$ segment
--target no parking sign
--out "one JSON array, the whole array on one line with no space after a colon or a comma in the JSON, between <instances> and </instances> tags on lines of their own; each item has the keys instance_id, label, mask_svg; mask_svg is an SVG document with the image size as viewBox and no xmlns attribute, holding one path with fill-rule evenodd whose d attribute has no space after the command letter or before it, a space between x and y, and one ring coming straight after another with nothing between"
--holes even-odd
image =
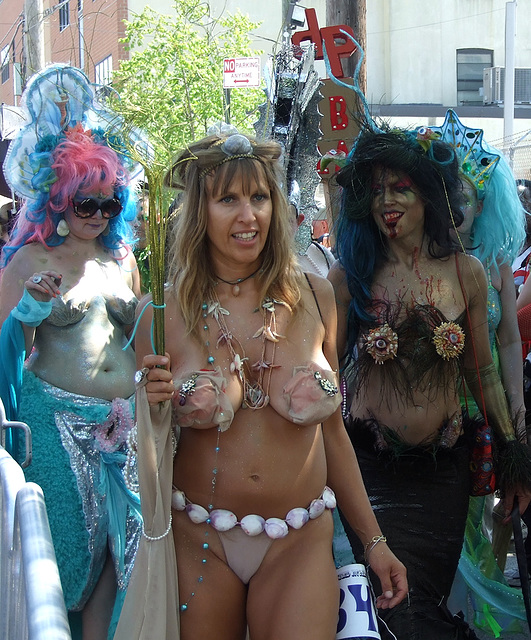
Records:
<instances>
[{"instance_id":1,"label":"no parking sign","mask_svg":"<svg viewBox=\"0 0 531 640\"><path fill-rule=\"evenodd\" d=\"M259 87L261 78L260 67L260 57L250 57L246 58L242 57L240 58L230 58L224 59L223 78L223 88Z\"/></svg>"}]
</instances>

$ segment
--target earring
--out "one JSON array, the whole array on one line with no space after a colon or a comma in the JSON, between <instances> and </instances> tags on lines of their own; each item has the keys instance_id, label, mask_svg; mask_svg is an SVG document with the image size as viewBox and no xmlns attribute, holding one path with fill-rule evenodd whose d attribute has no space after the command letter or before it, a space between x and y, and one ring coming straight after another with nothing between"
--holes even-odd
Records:
<instances>
[{"instance_id":1,"label":"earring","mask_svg":"<svg viewBox=\"0 0 531 640\"><path fill-rule=\"evenodd\" d=\"M59 222L56 229L58 235L62 237L67 237L70 232L69 226L68 225L65 219L64 218L59 221Z\"/></svg>"}]
</instances>

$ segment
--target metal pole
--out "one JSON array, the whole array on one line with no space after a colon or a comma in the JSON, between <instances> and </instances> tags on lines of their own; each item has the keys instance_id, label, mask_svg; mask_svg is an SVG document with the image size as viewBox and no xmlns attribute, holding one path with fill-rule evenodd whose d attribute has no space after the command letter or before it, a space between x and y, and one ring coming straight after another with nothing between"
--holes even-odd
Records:
<instances>
[{"instance_id":1,"label":"metal pole","mask_svg":"<svg viewBox=\"0 0 531 640\"><path fill-rule=\"evenodd\" d=\"M25 5L25 51L26 73L28 77L43 69L45 57L44 52L43 21L43 0L26 0Z\"/></svg>"},{"instance_id":2,"label":"metal pole","mask_svg":"<svg viewBox=\"0 0 531 640\"><path fill-rule=\"evenodd\" d=\"M78 5L78 17L79 39L79 66L82 71L85 71L85 54L84 31L84 25L83 4L83 0L79 0Z\"/></svg>"},{"instance_id":3,"label":"metal pole","mask_svg":"<svg viewBox=\"0 0 531 640\"><path fill-rule=\"evenodd\" d=\"M356 39L359 43L362 49L366 52L366 10L367 0L326 0L326 24L330 26L342 24L352 27ZM343 71L347 77L352 77L357 63L358 57L355 55L342 60ZM359 85L363 93L366 93L366 65L364 62L360 70Z\"/></svg>"},{"instance_id":4,"label":"metal pole","mask_svg":"<svg viewBox=\"0 0 531 640\"><path fill-rule=\"evenodd\" d=\"M505 31L505 64L504 87L504 140L511 138L514 131L514 105L515 51L516 21L516 11L517 1L506 2Z\"/></svg>"},{"instance_id":5,"label":"metal pole","mask_svg":"<svg viewBox=\"0 0 531 640\"><path fill-rule=\"evenodd\" d=\"M225 122L226 124L230 124L230 88L225 88L224 90L225 104Z\"/></svg>"}]
</instances>

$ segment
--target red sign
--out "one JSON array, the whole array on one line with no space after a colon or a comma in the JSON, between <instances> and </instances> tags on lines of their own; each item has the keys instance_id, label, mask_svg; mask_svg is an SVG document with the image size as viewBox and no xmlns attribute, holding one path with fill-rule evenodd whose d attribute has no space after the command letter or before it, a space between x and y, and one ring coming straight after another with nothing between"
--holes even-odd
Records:
<instances>
[{"instance_id":1,"label":"red sign","mask_svg":"<svg viewBox=\"0 0 531 640\"><path fill-rule=\"evenodd\" d=\"M355 43L347 35L354 37L353 29L346 25L339 25L328 27L319 28L315 8L305 9L306 19L308 30L295 32L292 37L292 44L298 46L304 41L310 41L316 45L316 59L320 60L324 59L323 50L323 42L330 64L332 75L338 78L344 77L342 66L340 60L341 57L348 57L355 51L356 47ZM344 41L339 44L338 41Z\"/></svg>"},{"instance_id":2,"label":"red sign","mask_svg":"<svg viewBox=\"0 0 531 640\"><path fill-rule=\"evenodd\" d=\"M223 76L223 88L249 87L259 87L261 75L260 72L260 57L250 57L248 58L234 58L224 59Z\"/></svg>"}]
</instances>

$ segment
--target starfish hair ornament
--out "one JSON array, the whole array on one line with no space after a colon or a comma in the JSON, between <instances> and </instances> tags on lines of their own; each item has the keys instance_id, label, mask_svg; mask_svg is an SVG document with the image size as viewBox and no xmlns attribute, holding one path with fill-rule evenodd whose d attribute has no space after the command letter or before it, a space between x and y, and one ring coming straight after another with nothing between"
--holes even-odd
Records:
<instances>
[{"instance_id":1,"label":"starfish hair ornament","mask_svg":"<svg viewBox=\"0 0 531 640\"><path fill-rule=\"evenodd\" d=\"M453 110L449 109L446 114L445 121L441 127L431 127L431 131L453 147L457 156L461 171L474 186L480 199L484 197L486 186L500 158L498 154L488 151L483 142L483 130L467 127L461 123L457 115Z\"/></svg>"}]
</instances>

